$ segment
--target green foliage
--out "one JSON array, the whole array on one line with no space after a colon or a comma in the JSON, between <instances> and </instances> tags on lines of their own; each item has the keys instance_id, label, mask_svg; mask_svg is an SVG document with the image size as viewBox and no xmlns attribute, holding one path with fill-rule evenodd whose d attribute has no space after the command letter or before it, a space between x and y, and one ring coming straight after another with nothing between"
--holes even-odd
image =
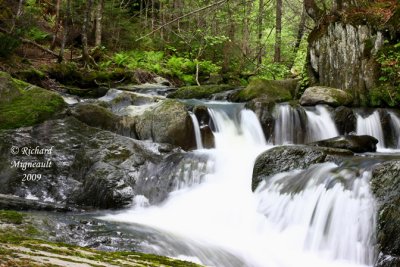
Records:
<instances>
[{"instance_id":1,"label":"green foliage","mask_svg":"<svg viewBox=\"0 0 400 267\"><path fill-rule=\"evenodd\" d=\"M10 56L14 51L16 49L20 46L21 42L15 37L8 34L0 33L0 57L6 58Z\"/></svg>"},{"instance_id":2,"label":"green foliage","mask_svg":"<svg viewBox=\"0 0 400 267\"><path fill-rule=\"evenodd\" d=\"M387 106L392 107L396 107L400 106L400 87L395 87L388 85L382 85L372 89L369 93L369 101L371 106L376 107L382 107Z\"/></svg>"},{"instance_id":3,"label":"green foliage","mask_svg":"<svg viewBox=\"0 0 400 267\"><path fill-rule=\"evenodd\" d=\"M263 64L263 68L258 77L261 78L269 80L277 80L286 78L290 73L290 72L289 68L285 65L280 63L275 63L271 62L273 63L265 63Z\"/></svg>"},{"instance_id":4,"label":"green foliage","mask_svg":"<svg viewBox=\"0 0 400 267\"><path fill-rule=\"evenodd\" d=\"M113 55L111 60L105 61L99 65L103 68L107 68L112 67L113 64L119 67L123 67L130 70L141 69L156 73L157 74L171 77L175 77L189 85L195 83L196 64L199 64L199 74L203 76L208 76L213 73L219 72L221 68L212 62L207 60L190 60L189 58L172 55L173 56L165 56L164 52L160 51L138 51L134 50L132 51L120 52Z\"/></svg>"},{"instance_id":5,"label":"green foliage","mask_svg":"<svg viewBox=\"0 0 400 267\"><path fill-rule=\"evenodd\" d=\"M379 79L381 82L390 84L393 86L400 86L400 42L394 45L389 46L381 50L381 52L379 53L377 61L381 66L381 75Z\"/></svg>"},{"instance_id":6,"label":"green foliage","mask_svg":"<svg viewBox=\"0 0 400 267\"><path fill-rule=\"evenodd\" d=\"M369 96L370 105L375 106L386 106L395 107L400 105L400 43L389 45L386 41L386 46L380 51L377 57L377 60L381 67L379 80L381 85L377 87L370 91Z\"/></svg>"},{"instance_id":7,"label":"green foliage","mask_svg":"<svg viewBox=\"0 0 400 267\"><path fill-rule=\"evenodd\" d=\"M51 36L47 33L36 27L33 27L29 29L26 35L27 38L30 38L28 39L38 42L46 39Z\"/></svg>"},{"instance_id":8,"label":"green foliage","mask_svg":"<svg viewBox=\"0 0 400 267\"><path fill-rule=\"evenodd\" d=\"M21 224L23 221L24 215L20 213L15 211L1 210L0 211L0 222L6 223L17 224Z\"/></svg>"}]
</instances>

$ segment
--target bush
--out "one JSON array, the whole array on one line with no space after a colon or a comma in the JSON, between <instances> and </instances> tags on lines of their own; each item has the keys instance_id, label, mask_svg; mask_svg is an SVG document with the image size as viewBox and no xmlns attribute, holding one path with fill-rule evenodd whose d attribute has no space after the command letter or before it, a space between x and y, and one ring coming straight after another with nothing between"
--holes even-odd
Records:
<instances>
[{"instance_id":1,"label":"bush","mask_svg":"<svg viewBox=\"0 0 400 267\"><path fill-rule=\"evenodd\" d=\"M0 57L6 58L10 56L14 51L16 49L20 46L21 43L18 38L7 34L1 33L0 34Z\"/></svg>"}]
</instances>

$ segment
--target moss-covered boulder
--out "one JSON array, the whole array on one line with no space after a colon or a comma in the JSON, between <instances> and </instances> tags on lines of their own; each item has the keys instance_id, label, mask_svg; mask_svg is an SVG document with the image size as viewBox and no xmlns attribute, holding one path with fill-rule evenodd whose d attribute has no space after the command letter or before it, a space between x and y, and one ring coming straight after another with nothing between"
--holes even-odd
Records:
<instances>
[{"instance_id":1,"label":"moss-covered boulder","mask_svg":"<svg viewBox=\"0 0 400 267\"><path fill-rule=\"evenodd\" d=\"M76 118L90 126L99 128L115 132L117 130L119 117L107 109L98 105L94 104L86 103L79 103L72 108L71 113Z\"/></svg>"},{"instance_id":2,"label":"moss-covered boulder","mask_svg":"<svg viewBox=\"0 0 400 267\"><path fill-rule=\"evenodd\" d=\"M310 105L325 104L332 106L332 107L345 106L351 105L353 101L353 96L348 93L340 89L322 86L316 86L307 88L303 94L300 99L300 104L306 106Z\"/></svg>"},{"instance_id":3,"label":"moss-covered boulder","mask_svg":"<svg viewBox=\"0 0 400 267\"><path fill-rule=\"evenodd\" d=\"M219 93L235 89L236 87L229 85L205 85L203 86L190 86L182 87L177 90L176 91L171 93L167 96L168 98L185 99L211 99L213 95Z\"/></svg>"},{"instance_id":4,"label":"moss-covered boulder","mask_svg":"<svg viewBox=\"0 0 400 267\"><path fill-rule=\"evenodd\" d=\"M400 161L389 161L378 165L372 172L371 185L371 189L378 203L377 234L377 240L378 248L380 252L378 260L375 266L384 267L400 266L400 183Z\"/></svg>"},{"instance_id":5,"label":"moss-covered boulder","mask_svg":"<svg viewBox=\"0 0 400 267\"><path fill-rule=\"evenodd\" d=\"M176 100L168 99L167 100L157 103L149 107L142 112L132 110L132 115L124 116L121 122L123 132L129 132L132 137L142 140L151 140L160 143L167 143L181 147L186 150L191 149L196 147L193 124L187 109L186 105ZM141 110L140 105L137 109Z\"/></svg>"},{"instance_id":6,"label":"moss-covered boulder","mask_svg":"<svg viewBox=\"0 0 400 267\"><path fill-rule=\"evenodd\" d=\"M32 213L23 213L5 210L0 210L0 262L1 266L23 267L28 266L32 267L55 266L61 267L76 266L142 266L187 267L202 267L194 263L157 255L132 251L132 247L124 250L118 247L116 252L114 248L122 243L127 243L131 244L138 241L132 238L127 231L121 232L114 229L101 232L100 225L105 223L100 223L96 220L91 220L90 223L84 220L70 222L70 218L64 215L60 218L54 219L56 216L48 214L44 215ZM108 241L112 243L113 251L104 251L104 247L99 247ZM104 232L121 234L110 237L104 236ZM81 238L85 238L90 235L94 241L90 242L86 242ZM69 242L72 237L78 238L77 242ZM93 249L93 244L98 244L98 249ZM68 238L62 238L68 233ZM89 229L92 224L94 229ZM84 234L90 232L90 234Z\"/></svg>"},{"instance_id":7,"label":"moss-covered boulder","mask_svg":"<svg viewBox=\"0 0 400 267\"><path fill-rule=\"evenodd\" d=\"M352 152L348 150L329 148L322 147L302 146L281 146L279 147L275 147L262 153L258 156L254 165L252 177L252 190L254 191L262 180L270 177L278 173L298 169L304 169L313 164L321 163L331 161L339 163L343 157L353 156Z\"/></svg>"},{"instance_id":8,"label":"moss-covered boulder","mask_svg":"<svg viewBox=\"0 0 400 267\"><path fill-rule=\"evenodd\" d=\"M293 98L294 92L297 86L298 82L297 80L273 80L257 79L253 79L246 88L240 91L232 97L231 101L238 102L245 102L249 101L253 99L266 99L271 102L282 102L289 101Z\"/></svg>"},{"instance_id":9,"label":"moss-covered boulder","mask_svg":"<svg viewBox=\"0 0 400 267\"><path fill-rule=\"evenodd\" d=\"M376 152L378 140L374 137L367 135L345 135L343 136L339 136L328 139L322 140L308 144L309 145L321 147L328 147L333 148L346 149L358 153L372 152Z\"/></svg>"},{"instance_id":10,"label":"moss-covered boulder","mask_svg":"<svg viewBox=\"0 0 400 267\"><path fill-rule=\"evenodd\" d=\"M54 92L49 91L13 78L6 73L0 72L0 129L10 129L38 124L54 116L65 108L66 104L60 95Z\"/></svg>"}]
</instances>

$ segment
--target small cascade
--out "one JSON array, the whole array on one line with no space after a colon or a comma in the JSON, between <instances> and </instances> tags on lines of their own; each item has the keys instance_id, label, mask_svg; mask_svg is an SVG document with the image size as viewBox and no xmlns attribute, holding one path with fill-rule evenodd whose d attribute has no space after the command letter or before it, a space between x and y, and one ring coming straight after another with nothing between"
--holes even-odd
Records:
<instances>
[{"instance_id":1,"label":"small cascade","mask_svg":"<svg viewBox=\"0 0 400 267\"><path fill-rule=\"evenodd\" d=\"M267 146L265 145L267 145L264 134L261 127L257 117L254 112L253 112L249 110L242 110L240 116L241 114L240 122L241 120L241 124L240 128L242 129L244 137L255 145Z\"/></svg>"},{"instance_id":2,"label":"small cascade","mask_svg":"<svg viewBox=\"0 0 400 267\"><path fill-rule=\"evenodd\" d=\"M199 122L196 116L191 112L189 112L189 114L191 118L193 124L195 135L195 137L197 149L203 149L203 146L201 136L200 127Z\"/></svg>"},{"instance_id":3,"label":"small cascade","mask_svg":"<svg viewBox=\"0 0 400 267\"><path fill-rule=\"evenodd\" d=\"M304 136L303 135L301 115L302 110L294 108L288 104L280 104L275 106L275 115L274 138L274 144L280 145L285 144L298 144L303 143Z\"/></svg>"},{"instance_id":4,"label":"small cascade","mask_svg":"<svg viewBox=\"0 0 400 267\"><path fill-rule=\"evenodd\" d=\"M389 117L390 115L392 127L394 131L396 139L396 148L400 149L400 118L396 116L393 112L389 112Z\"/></svg>"},{"instance_id":5,"label":"small cascade","mask_svg":"<svg viewBox=\"0 0 400 267\"><path fill-rule=\"evenodd\" d=\"M386 148L385 147L383 131L381 124L380 116L378 110L376 110L370 115L365 117L358 113L356 115L357 121L357 125L356 129L357 135L369 135L374 137L378 139L378 143L377 145L378 149Z\"/></svg>"},{"instance_id":6,"label":"small cascade","mask_svg":"<svg viewBox=\"0 0 400 267\"><path fill-rule=\"evenodd\" d=\"M317 105L314 110L306 110L307 118L306 141L307 143L316 141L330 138L335 137L339 135L339 133L333 120L327 108L321 105Z\"/></svg>"},{"instance_id":7,"label":"small cascade","mask_svg":"<svg viewBox=\"0 0 400 267\"><path fill-rule=\"evenodd\" d=\"M267 217L281 233L293 234L295 244L309 251L317 252L329 259L345 260L359 264L373 265L375 258L374 244L375 240L374 235L376 224L374 199L369 189L368 183L372 173L368 171L362 171L360 176L358 170L341 168L333 163L325 163L312 166L306 170L278 174L268 180L261 183L257 190L257 196L259 200L259 211ZM309 266L300 264L298 266Z\"/></svg>"}]
</instances>

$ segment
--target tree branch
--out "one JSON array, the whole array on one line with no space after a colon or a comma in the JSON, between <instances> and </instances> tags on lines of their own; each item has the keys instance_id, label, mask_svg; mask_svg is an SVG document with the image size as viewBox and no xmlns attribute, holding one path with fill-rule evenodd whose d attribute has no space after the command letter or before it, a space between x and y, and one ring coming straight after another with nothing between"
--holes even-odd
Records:
<instances>
[{"instance_id":1,"label":"tree branch","mask_svg":"<svg viewBox=\"0 0 400 267\"><path fill-rule=\"evenodd\" d=\"M33 41L28 39L26 39L22 37L15 37L17 38L23 43L29 44L34 46L45 52L46 52L56 57L60 56L55 52ZM2 32L6 34L9 34L9 32L4 29L0 28L0 32Z\"/></svg>"},{"instance_id":2,"label":"tree branch","mask_svg":"<svg viewBox=\"0 0 400 267\"><path fill-rule=\"evenodd\" d=\"M204 7L198 9L178 17L162 25L145 35L140 37L134 41L138 41L149 36L154 33L171 24L184 18L200 12L210 8L224 3L228 1L229 0L222 0Z\"/></svg>"}]
</instances>

